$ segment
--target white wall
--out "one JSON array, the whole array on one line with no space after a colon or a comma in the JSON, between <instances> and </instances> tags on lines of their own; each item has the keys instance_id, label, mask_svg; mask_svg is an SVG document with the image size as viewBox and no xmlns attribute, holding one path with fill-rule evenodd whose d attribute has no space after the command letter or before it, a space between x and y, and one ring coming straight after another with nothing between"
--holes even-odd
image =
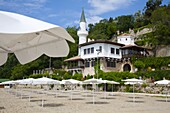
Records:
<instances>
[{"instance_id":1,"label":"white wall","mask_svg":"<svg viewBox=\"0 0 170 113\"><path fill-rule=\"evenodd\" d=\"M122 57L121 50L118 48L120 48L120 46L104 43L96 43L94 44L93 44L81 47L80 50L80 54L82 59L92 58L101 57L108 57L121 59ZM94 53L87 54L87 52L85 56L84 53L84 49L86 49L91 48L94 47ZM99 49L99 46L102 46L102 52L100 52L97 56L98 51L97 53L96 49ZM115 54L111 54L111 48L115 48ZM116 53L116 48L119 49L119 54L118 56Z\"/></svg>"},{"instance_id":2,"label":"white wall","mask_svg":"<svg viewBox=\"0 0 170 113\"><path fill-rule=\"evenodd\" d=\"M131 36L118 36L118 43L124 44L127 45L135 45L134 42L134 38Z\"/></svg>"}]
</instances>

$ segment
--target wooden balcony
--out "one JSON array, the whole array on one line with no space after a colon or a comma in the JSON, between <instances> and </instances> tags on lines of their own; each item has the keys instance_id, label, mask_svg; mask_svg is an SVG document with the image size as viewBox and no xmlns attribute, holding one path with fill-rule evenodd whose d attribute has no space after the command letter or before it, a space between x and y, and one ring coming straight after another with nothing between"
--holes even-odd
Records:
<instances>
[{"instance_id":1,"label":"wooden balcony","mask_svg":"<svg viewBox=\"0 0 170 113\"><path fill-rule=\"evenodd\" d=\"M68 69L83 69L85 67L83 66L68 66Z\"/></svg>"},{"instance_id":2,"label":"wooden balcony","mask_svg":"<svg viewBox=\"0 0 170 113\"><path fill-rule=\"evenodd\" d=\"M145 55L141 54L125 54L121 56L123 57L121 58L129 58L133 57L138 58L147 57Z\"/></svg>"}]
</instances>

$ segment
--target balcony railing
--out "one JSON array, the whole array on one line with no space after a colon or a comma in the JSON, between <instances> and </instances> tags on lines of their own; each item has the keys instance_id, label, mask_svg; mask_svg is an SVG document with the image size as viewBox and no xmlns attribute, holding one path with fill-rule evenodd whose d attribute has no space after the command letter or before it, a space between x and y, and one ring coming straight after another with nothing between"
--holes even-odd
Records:
<instances>
[{"instance_id":1,"label":"balcony railing","mask_svg":"<svg viewBox=\"0 0 170 113\"><path fill-rule=\"evenodd\" d=\"M143 54L126 54L121 56L124 58L129 58L134 57L138 58L145 57L145 55Z\"/></svg>"},{"instance_id":2,"label":"balcony railing","mask_svg":"<svg viewBox=\"0 0 170 113\"><path fill-rule=\"evenodd\" d=\"M68 66L68 69L77 69L84 68L84 66Z\"/></svg>"}]
</instances>

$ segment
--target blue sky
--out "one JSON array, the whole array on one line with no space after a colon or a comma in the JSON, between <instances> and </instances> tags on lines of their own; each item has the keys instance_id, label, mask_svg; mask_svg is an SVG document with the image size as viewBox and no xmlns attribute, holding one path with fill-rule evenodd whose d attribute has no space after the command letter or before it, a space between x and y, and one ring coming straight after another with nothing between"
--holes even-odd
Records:
<instances>
[{"instance_id":1,"label":"blue sky","mask_svg":"<svg viewBox=\"0 0 170 113\"><path fill-rule=\"evenodd\" d=\"M133 14L139 10L141 10L142 11L145 5L148 0L0 0L0 10L5 11L13 12L25 15L51 23L61 26L65 28L68 26L78 26L79 21L81 14L82 7L84 7L87 23L95 23L102 19L112 17L114 18L118 16L125 15ZM170 0L163 0L163 4L167 4L170 3Z\"/></svg>"}]
</instances>

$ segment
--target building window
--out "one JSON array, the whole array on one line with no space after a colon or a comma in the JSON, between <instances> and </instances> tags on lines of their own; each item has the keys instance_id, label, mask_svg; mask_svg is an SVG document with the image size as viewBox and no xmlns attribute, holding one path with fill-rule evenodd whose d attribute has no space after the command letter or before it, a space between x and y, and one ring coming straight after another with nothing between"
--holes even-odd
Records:
<instances>
[{"instance_id":1,"label":"building window","mask_svg":"<svg viewBox=\"0 0 170 113\"><path fill-rule=\"evenodd\" d=\"M94 67L95 65L95 61L91 61L91 67Z\"/></svg>"},{"instance_id":2,"label":"building window","mask_svg":"<svg viewBox=\"0 0 170 113\"><path fill-rule=\"evenodd\" d=\"M118 56L120 52L119 49L116 49L116 53Z\"/></svg>"},{"instance_id":3,"label":"building window","mask_svg":"<svg viewBox=\"0 0 170 113\"><path fill-rule=\"evenodd\" d=\"M85 63L85 67L90 67L90 62L88 61L86 62Z\"/></svg>"},{"instance_id":4,"label":"building window","mask_svg":"<svg viewBox=\"0 0 170 113\"><path fill-rule=\"evenodd\" d=\"M88 54L90 54L90 48L87 49Z\"/></svg>"},{"instance_id":5,"label":"building window","mask_svg":"<svg viewBox=\"0 0 170 113\"><path fill-rule=\"evenodd\" d=\"M91 48L91 53L94 53L94 47Z\"/></svg>"},{"instance_id":6,"label":"building window","mask_svg":"<svg viewBox=\"0 0 170 113\"><path fill-rule=\"evenodd\" d=\"M84 55L86 55L86 49L84 49Z\"/></svg>"},{"instance_id":7,"label":"building window","mask_svg":"<svg viewBox=\"0 0 170 113\"><path fill-rule=\"evenodd\" d=\"M116 62L114 61L107 61L107 67L116 67Z\"/></svg>"},{"instance_id":8,"label":"building window","mask_svg":"<svg viewBox=\"0 0 170 113\"><path fill-rule=\"evenodd\" d=\"M126 40L127 42L127 37Z\"/></svg>"},{"instance_id":9,"label":"building window","mask_svg":"<svg viewBox=\"0 0 170 113\"><path fill-rule=\"evenodd\" d=\"M111 48L111 54L115 54L115 48Z\"/></svg>"}]
</instances>

